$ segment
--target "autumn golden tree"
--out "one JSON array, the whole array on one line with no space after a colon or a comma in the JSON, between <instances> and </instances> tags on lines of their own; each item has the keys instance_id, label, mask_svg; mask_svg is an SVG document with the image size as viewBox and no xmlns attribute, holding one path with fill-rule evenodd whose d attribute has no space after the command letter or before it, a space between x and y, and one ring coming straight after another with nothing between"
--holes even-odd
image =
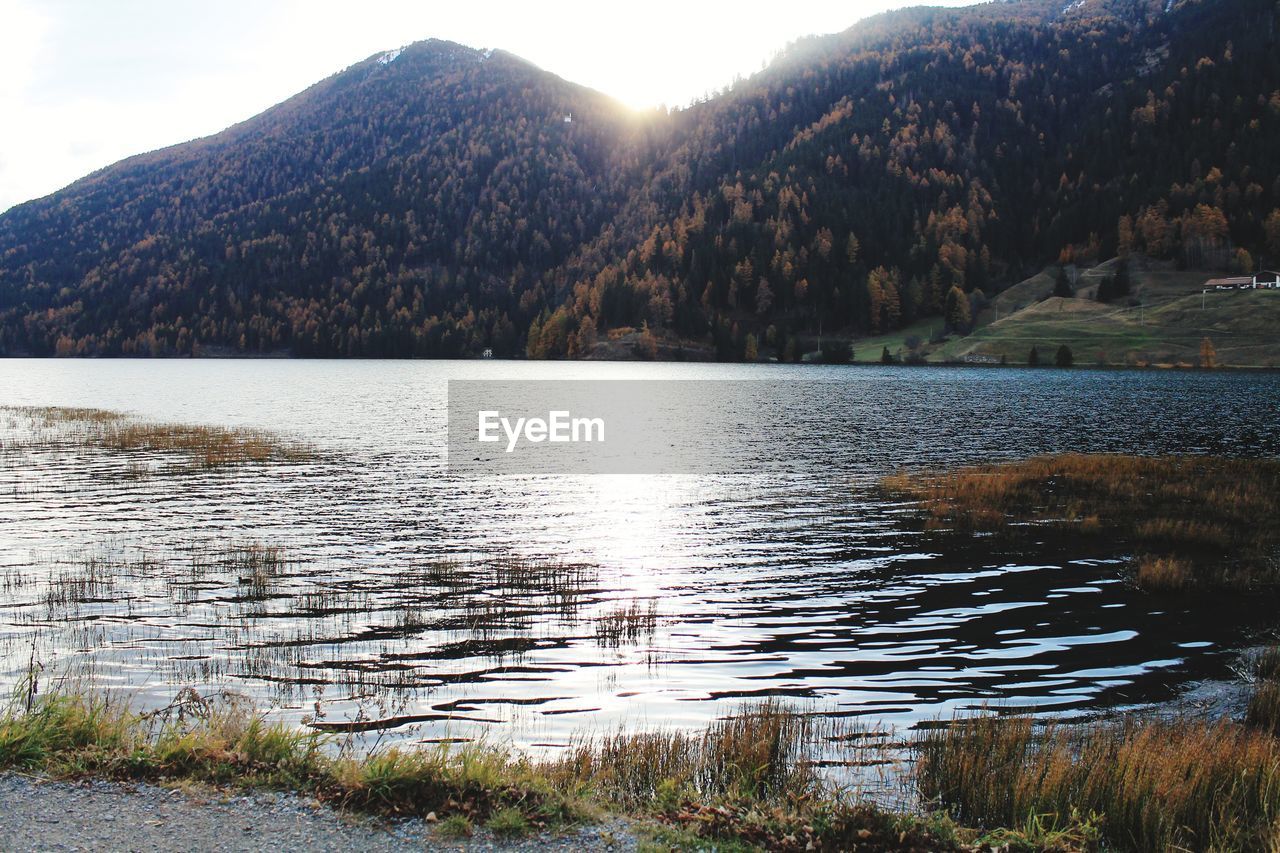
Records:
<instances>
[{"instance_id":1,"label":"autumn golden tree","mask_svg":"<svg viewBox=\"0 0 1280 853\"><path fill-rule=\"evenodd\" d=\"M1216 365L1216 350L1210 338L1206 336L1202 340L1200 344L1199 355L1200 366L1203 368L1214 368Z\"/></svg>"}]
</instances>

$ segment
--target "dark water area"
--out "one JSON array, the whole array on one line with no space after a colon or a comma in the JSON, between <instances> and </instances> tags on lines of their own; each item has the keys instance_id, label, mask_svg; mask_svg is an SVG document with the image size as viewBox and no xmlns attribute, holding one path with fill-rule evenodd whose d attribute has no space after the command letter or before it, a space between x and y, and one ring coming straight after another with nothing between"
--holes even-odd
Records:
<instances>
[{"instance_id":1,"label":"dark water area","mask_svg":"<svg viewBox=\"0 0 1280 853\"><path fill-rule=\"evenodd\" d=\"M1078 714L1172 703L1204 680L1230 678L1236 653L1274 628L1274 601L1252 597L1177 599L1139 593L1123 581L1124 552L1067 537L1027 536L1026 542L925 532L916 511L879 493L878 479L903 468L946 466L1063 451L1280 456L1280 374L790 366L277 361L46 361L0 360L0 405L89 406L128 411L143 419L270 429L320 448L316 460L192 470L153 456L24 443L22 418L0 412L0 675L13 685L35 655L52 672L125 689L146 704L165 704L182 685L239 690L286 721L319 714L329 727L375 729L418 740L499 735L520 744L558 744L584 729L699 726L754 697L781 696L822 712L904 727L985 705ZM445 465L445 393L448 379L773 379L753 438L770 458L742 473L693 476L461 477ZM238 566L217 555L256 546L280 546L286 559L252 595Z\"/></svg>"}]
</instances>

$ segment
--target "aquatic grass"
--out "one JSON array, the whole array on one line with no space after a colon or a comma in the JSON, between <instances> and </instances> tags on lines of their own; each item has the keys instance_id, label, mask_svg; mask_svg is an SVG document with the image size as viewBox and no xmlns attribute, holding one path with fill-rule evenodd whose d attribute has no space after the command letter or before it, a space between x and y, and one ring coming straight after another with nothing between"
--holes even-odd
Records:
<instances>
[{"instance_id":1,"label":"aquatic grass","mask_svg":"<svg viewBox=\"0 0 1280 853\"><path fill-rule=\"evenodd\" d=\"M1189 562L1173 557L1156 557L1145 555L1137 561L1135 578L1138 585L1149 591L1181 592L1192 584L1192 571Z\"/></svg>"},{"instance_id":2,"label":"aquatic grass","mask_svg":"<svg viewBox=\"0 0 1280 853\"><path fill-rule=\"evenodd\" d=\"M536 647L535 635L548 625L547 614L595 634L594 618L581 615L580 608L597 597L595 568L534 559L480 558L459 562L387 566L385 570L354 573L304 557L274 542L204 540L184 543L173 549L138 548L108 542L66 558L34 558L30 565L15 565L0 571L0 582L15 623L52 633L59 648L98 648L101 644L79 635L94 625L125 625L118 633L131 633L137 612L164 612L183 624L200 625L202 635L185 638L153 663L174 683L218 684L246 678L261 684L270 701L290 704L317 682L347 690L353 695L384 695L414 689L422 655L395 648L393 643L429 632L444 635L428 656L477 655L499 660ZM373 649L368 656L348 652L359 647ZM501 592L514 585L525 587L522 593Z\"/></svg>"},{"instance_id":3,"label":"aquatic grass","mask_svg":"<svg viewBox=\"0 0 1280 853\"><path fill-rule=\"evenodd\" d=\"M461 612L466 628L473 633L484 635L510 630L528 630L550 610L565 621L576 620L586 594L598 581L598 570L591 565L569 563L559 560L500 555L472 560L439 560L404 570L397 575L401 588L421 593L427 591L447 596ZM421 597L407 600L397 623L408 631L439 623L439 612L433 615ZM438 602L429 606L438 611ZM414 607L423 612L414 614Z\"/></svg>"},{"instance_id":4,"label":"aquatic grass","mask_svg":"<svg viewBox=\"0 0 1280 853\"><path fill-rule=\"evenodd\" d=\"M1229 459L1210 457L1063 454L938 472L899 473L880 482L890 495L917 502L927 513L931 529L988 530L1015 536L1022 525L1053 528L1101 538L1135 554L1135 580L1144 587L1168 591L1204 587L1238 588L1280 584L1280 461L1269 459Z\"/></svg>"},{"instance_id":5,"label":"aquatic grass","mask_svg":"<svg viewBox=\"0 0 1280 853\"><path fill-rule=\"evenodd\" d=\"M123 413L97 408L50 406L2 406L0 412L29 419L42 427L50 428L69 423L87 423L102 424L118 422L126 417Z\"/></svg>"},{"instance_id":6,"label":"aquatic grass","mask_svg":"<svg viewBox=\"0 0 1280 853\"><path fill-rule=\"evenodd\" d=\"M639 732L619 731L605 736L577 739L556 762L559 776L588 780L595 794L627 807L670 798L677 792L705 799L732 797L779 802L820 789L823 777L817 772L816 759L826 744L848 738L847 731L829 720L799 713L773 698L743 707L701 731L691 733L678 730Z\"/></svg>"},{"instance_id":7,"label":"aquatic grass","mask_svg":"<svg viewBox=\"0 0 1280 853\"><path fill-rule=\"evenodd\" d=\"M97 604L126 609L135 598L152 599L165 596L185 609L196 603L203 588L233 589L236 595L228 601L256 604L279 595L279 581L288 574L295 562L282 546L253 542L210 543L193 550L185 563L149 550L108 547L68 560L49 561L25 568L11 567L0 576L0 588L15 598L30 590L35 602L44 603L44 620L79 619L82 605ZM39 619L39 614L29 609L21 618L30 621Z\"/></svg>"},{"instance_id":8,"label":"aquatic grass","mask_svg":"<svg viewBox=\"0 0 1280 853\"><path fill-rule=\"evenodd\" d=\"M94 555L59 572L50 578L45 593L45 603L50 612L104 598L114 589L121 566L110 558Z\"/></svg>"},{"instance_id":9,"label":"aquatic grass","mask_svg":"<svg viewBox=\"0 0 1280 853\"><path fill-rule=\"evenodd\" d=\"M511 597L528 593L540 594L553 597L568 607L598 579L594 567L551 559L532 559L514 556L500 556L472 564L472 572L476 580L498 596Z\"/></svg>"},{"instance_id":10,"label":"aquatic grass","mask_svg":"<svg viewBox=\"0 0 1280 853\"><path fill-rule=\"evenodd\" d=\"M777 700L771 698L758 706L748 707L715 723L703 740L704 749L701 757L702 785L708 792L723 785L730 792L753 798L778 797L811 789L817 781L813 765L806 761L812 718L789 710Z\"/></svg>"},{"instance_id":11,"label":"aquatic grass","mask_svg":"<svg viewBox=\"0 0 1280 853\"><path fill-rule=\"evenodd\" d=\"M252 462L260 463L276 461L293 462L310 460L315 452L299 444L282 442L279 437L263 430L164 423L134 423L108 422L95 442L108 449L125 452L158 452L182 454L198 466L208 468Z\"/></svg>"},{"instance_id":12,"label":"aquatic grass","mask_svg":"<svg viewBox=\"0 0 1280 853\"><path fill-rule=\"evenodd\" d=\"M647 640L652 640L658 624L658 610L657 601L650 599L647 604L637 600L616 608L595 618L596 639L598 643L607 647L616 647L626 644L634 644Z\"/></svg>"},{"instance_id":13,"label":"aquatic grass","mask_svg":"<svg viewBox=\"0 0 1280 853\"><path fill-rule=\"evenodd\" d=\"M1274 849L1280 839L1280 743L1269 734L1226 720L1215 722L1196 719L1127 719L1078 725L1040 724L1030 718L982 715L928 730L918 742L918 778L922 793L947 809L963 823L989 827L1018 826L1032 816L1051 827L1088 814L1090 824L1099 824L1107 841L1118 848L1156 851L1172 849Z\"/></svg>"},{"instance_id":14,"label":"aquatic grass","mask_svg":"<svg viewBox=\"0 0 1280 853\"><path fill-rule=\"evenodd\" d=\"M263 601L275 595L275 581L287 572L289 562L285 550L278 546L258 543L232 545L216 555L215 561L238 578L238 582L248 600L258 602Z\"/></svg>"},{"instance_id":15,"label":"aquatic grass","mask_svg":"<svg viewBox=\"0 0 1280 853\"><path fill-rule=\"evenodd\" d=\"M249 428L150 422L119 412L87 408L6 406L0 412L17 420L3 444L6 449L84 447L101 449L126 455L157 454L176 457L192 467L206 469L250 463L303 462L318 458L317 450L306 443L285 439L269 431ZM120 474L127 479L139 479L150 475L153 469L134 460Z\"/></svg>"}]
</instances>

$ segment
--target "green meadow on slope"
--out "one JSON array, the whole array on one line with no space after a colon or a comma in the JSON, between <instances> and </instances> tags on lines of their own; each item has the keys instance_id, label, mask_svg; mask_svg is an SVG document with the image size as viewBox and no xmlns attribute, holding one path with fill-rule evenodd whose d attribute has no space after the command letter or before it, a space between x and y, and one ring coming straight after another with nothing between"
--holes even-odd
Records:
<instances>
[{"instance_id":1,"label":"green meadow on slope","mask_svg":"<svg viewBox=\"0 0 1280 853\"><path fill-rule=\"evenodd\" d=\"M1280 367L1280 290L1242 290L1202 293L1204 281L1219 274L1188 271L1134 269L1131 299L1110 303L1095 300L1098 283L1115 268L1115 259L1079 274L1074 298L1052 296L1056 269L1048 269L998 294L979 316L976 328L969 336L951 335L944 341L929 343L940 322L928 323L886 337L856 341L855 350L858 361L879 361L885 345L896 360L911 360L911 338L920 341L915 352L929 362L1001 361L1025 365L1034 346L1041 364L1052 364L1058 348L1065 345L1071 350L1075 366L1151 366ZM1202 348L1207 338L1213 350L1212 364L1202 364Z\"/></svg>"}]
</instances>

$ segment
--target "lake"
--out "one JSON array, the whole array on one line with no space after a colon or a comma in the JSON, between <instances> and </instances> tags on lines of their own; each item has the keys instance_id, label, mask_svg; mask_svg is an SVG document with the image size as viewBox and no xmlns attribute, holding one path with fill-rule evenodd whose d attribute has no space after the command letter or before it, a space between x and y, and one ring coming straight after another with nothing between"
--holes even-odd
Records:
<instances>
[{"instance_id":1,"label":"lake","mask_svg":"<svg viewBox=\"0 0 1280 853\"><path fill-rule=\"evenodd\" d=\"M127 411L150 420L266 428L319 447L317 460L205 470L152 470L142 461L91 449L7 448L0 457L0 673L12 685L39 659L46 679L90 677L162 705L183 685L240 690L286 721L320 713L323 722L419 741L495 735L529 747L563 745L572 733L626 726L698 726L757 697L779 696L816 711L904 727L987 704L1073 715L1171 702L1206 680L1230 678L1235 652L1253 641L1274 609L1272 601L1173 600L1137 592L1123 580L1123 554L1060 538L1017 547L925 532L914 510L877 493L878 478L906 467L941 466L1064 451L1280 455L1280 374L822 366L492 362L0 360L0 405L90 406ZM765 411L792 465L761 465L744 473L655 476L458 476L445 466L445 398L448 379L769 379L776 390ZM288 561L265 595L237 594L238 579L199 565L201 552L257 544L283 547ZM113 576L66 596L49 592L86 560L113 566ZM0 439L12 444L14 425L0 419Z\"/></svg>"}]
</instances>

